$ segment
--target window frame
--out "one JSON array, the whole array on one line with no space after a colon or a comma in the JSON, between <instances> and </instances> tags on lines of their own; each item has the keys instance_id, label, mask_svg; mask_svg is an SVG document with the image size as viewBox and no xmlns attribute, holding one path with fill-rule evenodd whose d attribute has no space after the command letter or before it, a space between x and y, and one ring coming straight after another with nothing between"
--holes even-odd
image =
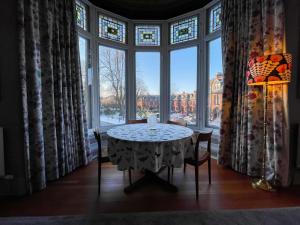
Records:
<instances>
[{"instance_id":1,"label":"window frame","mask_svg":"<svg viewBox=\"0 0 300 225\"><path fill-rule=\"evenodd\" d=\"M196 125L188 126L193 129L202 129L208 127L218 130L219 127L208 126L207 114L208 108L208 85L209 80L208 61L208 42L221 36L221 30L209 33L209 27L210 9L220 2L220 0L214 0L202 8L190 12L167 20L132 20L100 8L94 5L87 0L78 0L86 5L88 10L87 31L78 26L78 34L89 40L89 52L92 69L92 92L90 97L92 104L89 106L91 114L91 128L95 128L100 127L100 106L99 67L99 54L98 50L100 45L119 49L125 51L125 59L126 67L125 74L126 96L126 122L130 119L136 118L136 64L136 52L160 52L160 118L161 122L165 122L169 119L170 111L170 52L174 50L196 46L197 50L197 102ZM198 16L198 35L197 39L179 43L170 44L170 24L183 19L194 16ZM108 16L126 23L125 39L125 43L118 42L113 40L104 39L99 37L99 15ZM135 43L135 25L160 25L160 46L137 46ZM105 131L108 127L101 127Z\"/></svg>"},{"instance_id":2,"label":"window frame","mask_svg":"<svg viewBox=\"0 0 300 225\"><path fill-rule=\"evenodd\" d=\"M214 7L218 4L222 4L218 1L213 1L205 7L205 12L206 16L205 20L205 29L204 34L205 32L205 38L204 36L205 42L204 51L205 56L204 56L206 61L205 64L206 70L205 68L206 79L207 77L206 86L206 94L205 92L206 97L205 114L203 115L204 121L203 127L204 126L205 127L212 128L218 130L221 128L219 126L209 125L208 118L208 107L209 87L209 63L210 65L209 58L209 45L210 41L213 41L219 38L221 38L221 29L217 30L218 31L210 32L209 30L210 22L209 17L210 19L210 9Z\"/></svg>"}]
</instances>

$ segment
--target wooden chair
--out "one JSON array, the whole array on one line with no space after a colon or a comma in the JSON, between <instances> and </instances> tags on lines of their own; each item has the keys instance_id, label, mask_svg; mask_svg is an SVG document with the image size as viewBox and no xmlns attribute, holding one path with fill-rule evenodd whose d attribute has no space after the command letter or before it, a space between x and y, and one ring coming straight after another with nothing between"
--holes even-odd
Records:
<instances>
[{"instance_id":1,"label":"wooden chair","mask_svg":"<svg viewBox=\"0 0 300 225\"><path fill-rule=\"evenodd\" d=\"M101 149L102 151L101 140L101 134L99 130L94 130L94 135L98 145L98 151L97 155L98 165L98 196L100 195L100 191L101 179L101 165L102 153Z\"/></svg>"},{"instance_id":2,"label":"wooden chair","mask_svg":"<svg viewBox=\"0 0 300 225\"><path fill-rule=\"evenodd\" d=\"M187 122L183 120L177 120L175 121L169 120L168 119L167 124L172 124L182 126L187 127Z\"/></svg>"},{"instance_id":3,"label":"wooden chair","mask_svg":"<svg viewBox=\"0 0 300 225\"><path fill-rule=\"evenodd\" d=\"M208 172L209 184L211 184L211 141L212 131L208 133L199 133L197 139L194 152L194 158L190 158L184 159L184 174L186 170L186 164L190 164L190 165L194 166L195 170L195 174L196 192L196 199L198 200L199 191L198 188L198 176L199 172L198 168L207 161L208 163ZM207 151L204 152L203 150L201 154L199 152L199 146L200 142L207 142Z\"/></svg>"},{"instance_id":4,"label":"wooden chair","mask_svg":"<svg viewBox=\"0 0 300 225\"><path fill-rule=\"evenodd\" d=\"M128 120L128 124L134 124L143 123L147 123L147 119L141 119L139 120Z\"/></svg>"}]
</instances>

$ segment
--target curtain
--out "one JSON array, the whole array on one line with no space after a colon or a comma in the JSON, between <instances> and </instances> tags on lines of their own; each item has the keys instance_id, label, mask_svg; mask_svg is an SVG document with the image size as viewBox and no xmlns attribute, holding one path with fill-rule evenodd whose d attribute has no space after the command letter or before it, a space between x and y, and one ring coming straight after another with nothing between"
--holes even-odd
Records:
<instances>
[{"instance_id":1,"label":"curtain","mask_svg":"<svg viewBox=\"0 0 300 225\"><path fill-rule=\"evenodd\" d=\"M20 71L24 128L24 146L27 184L29 192L41 190L46 187L46 182L57 179L79 167L88 163L89 151L87 139L87 130L84 107L83 89L80 69L76 26L75 21L75 3L71 0L18 0L18 20L20 67Z\"/></svg>"},{"instance_id":2,"label":"curtain","mask_svg":"<svg viewBox=\"0 0 300 225\"><path fill-rule=\"evenodd\" d=\"M245 174L252 176L260 176L262 169L263 141L263 115L264 109L263 104L264 100L263 95L262 86L247 86L246 79L247 62L250 56L264 55L275 53L282 53L285 47L284 38L284 0L222 0L222 41L224 80L223 105L220 134L221 138L219 153L219 164L230 167L239 172ZM267 153L266 176L274 185L285 186L289 185L289 142L288 138L289 128L287 100L287 84L277 85L269 86L267 121Z\"/></svg>"}]
</instances>

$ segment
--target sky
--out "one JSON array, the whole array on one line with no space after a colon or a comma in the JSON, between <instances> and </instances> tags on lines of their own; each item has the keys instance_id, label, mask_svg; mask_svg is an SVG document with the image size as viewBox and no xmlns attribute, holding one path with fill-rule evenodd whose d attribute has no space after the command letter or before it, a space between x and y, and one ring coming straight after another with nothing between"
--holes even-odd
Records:
<instances>
[{"instance_id":1,"label":"sky","mask_svg":"<svg viewBox=\"0 0 300 225\"><path fill-rule=\"evenodd\" d=\"M170 69L171 89L171 93L182 93L183 91L188 92L192 92L196 90L197 74L197 47L192 47L176 50L171 51L170 56ZM143 80L147 87L150 94L159 94L160 56L158 52L136 52L136 71L137 77ZM221 39L219 38L214 40L209 43L209 64L209 70L210 80L214 77L217 72L222 72L222 64L221 43Z\"/></svg>"},{"instance_id":2,"label":"sky","mask_svg":"<svg viewBox=\"0 0 300 225\"><path fill-rule=\"evenodd\" d=\"M196 90L197 86L197 47L189 47L191 48L187 48L176 50L171 51L170 56L170 74L171 92L172 94L186 92L191 93Z\"/></svg>"},{"instance_id":3,"label":"sky","mask_svg":"<svg viewBox=\"0 0 300 225\"><path fill-rule=\"evenodd\" d=\"M139 79L143 81L148 90L149 94L154 95L159 95L160 89L160 53L158 52L137 52L136 55L136 75L137 79Z\"/></svg>"}]
</instances>

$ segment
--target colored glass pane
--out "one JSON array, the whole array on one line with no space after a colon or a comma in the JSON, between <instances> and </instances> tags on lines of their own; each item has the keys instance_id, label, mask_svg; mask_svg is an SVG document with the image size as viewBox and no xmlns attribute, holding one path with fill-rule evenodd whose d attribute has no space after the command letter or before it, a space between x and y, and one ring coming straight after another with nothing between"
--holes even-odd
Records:
<instances>
[{"instance_id":1,"label":"colored glass pane","mask_svg":"<svg viewBox=\"0 0 300 225\"><path fill-rule=\"evenodd\" d=\"M141 46L159 46L160 44L160 27L155 25L140 25L136 26L136 45Z\"/></svg>"},{"instance_id":2,"label":"colored glass pane","mask_svg":"<svg viewBox=\"0 0 300 225\"><path fill-rule=\"evenodd\" d=\"M198 17L196 16L181 20L170 25L170 40L171 44L174 44L183 42L191 40L197 39L198 33Z\"/></svg>"},{"instance_id":3,"label":"colored glass pane","mask_svg":"<svg viewBox=\"0 0 300 225\"><path fill-rule=\"evenodd\" d=\"M78 26L85 30L87 30L87 7L82 3L80 1L76 1L76 21Z\"/></svg>"},{"instance_id":4,"label":"colored glass pane","mask_svg":"<svg viewBox=\"0 0 300 225\"><path fill-rule=\"evenodd\" d=\"M210 16L209 21L210 19L209 26L209 32L211 33L216 31L220 29L221 27L221 5L219 4L211 8L210 12Z\"/></svg>"},{"instance_id":5,"label":"colored glass pane","mask_svg":"<svg viewBox=\"0 0 300 225\"><path fill-rule=\"evenodd\" d=\"M126 27L125 23L106 16L100 15L99 20L99 36L102 38L111 40L123 43L125 43L126 31Z\"/></svg>"}]
</instances>

